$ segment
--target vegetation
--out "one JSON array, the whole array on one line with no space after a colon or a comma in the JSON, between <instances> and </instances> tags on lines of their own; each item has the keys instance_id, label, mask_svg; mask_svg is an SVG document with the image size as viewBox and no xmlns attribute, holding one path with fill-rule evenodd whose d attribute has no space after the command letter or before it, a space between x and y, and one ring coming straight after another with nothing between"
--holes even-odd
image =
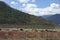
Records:
<instances>
[{"instance_id":1,"label":"vegetation","mask_svg":"<svg viewBox=\"0 0 60 40\"><path fill-rule=\"evenodd\" d=\"M0 2L0 27L6 27L4 28L9 27L7 28L12 27L18 27L31 28L55 28L57 26L54 22L41 18L43 17L39 17L32 15L30 15L21 11L14 9L9 6L5 3L1 1Z\"/></svg>"}]
</instances>

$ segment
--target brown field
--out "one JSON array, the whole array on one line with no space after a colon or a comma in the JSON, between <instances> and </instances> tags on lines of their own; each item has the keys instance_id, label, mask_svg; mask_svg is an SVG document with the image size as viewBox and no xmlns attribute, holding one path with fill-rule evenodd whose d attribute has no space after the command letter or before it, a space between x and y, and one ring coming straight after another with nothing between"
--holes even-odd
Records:
<instances>
[{"instance_id":1,"label":"brown field","mask_svg":"<svg viewBox=\"0 0 60 40\"><path fill-rule=\"evenodd\" d=\"M60 32L20 32L20 31L10 31L8 32L8 31L0 31L0 38L2 38L1 40L3 39L3 40L30 40L31 39L31 40L48 40L49 39L49 40L58 40L59 39L60 40ZM55 38L53 39L53 38ZM59 38L57 39L57 38ZM32 39L31 38L32 38ZM41 39L42 38L42 39ZM46 38L47 38L47 39ZM51 39L52 38L52 39Z\"/></svg>"}]
</instances>

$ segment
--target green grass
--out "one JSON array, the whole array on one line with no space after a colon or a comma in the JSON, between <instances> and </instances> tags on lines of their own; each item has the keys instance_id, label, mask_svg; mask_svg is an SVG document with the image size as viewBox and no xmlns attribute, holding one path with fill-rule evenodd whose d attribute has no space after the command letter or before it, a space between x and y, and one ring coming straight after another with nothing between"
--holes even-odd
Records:
<instances>
[{"instance_id":1,"label":"green grass","mask_svg":"<svg viewBox=\"0 0 60 40\"><path fill-rule=\"evenodd\" d=\"M6 38L0 38L0 40L60 40L60 38L10 38L4 39Z\"/></svg>"}]
</instances>

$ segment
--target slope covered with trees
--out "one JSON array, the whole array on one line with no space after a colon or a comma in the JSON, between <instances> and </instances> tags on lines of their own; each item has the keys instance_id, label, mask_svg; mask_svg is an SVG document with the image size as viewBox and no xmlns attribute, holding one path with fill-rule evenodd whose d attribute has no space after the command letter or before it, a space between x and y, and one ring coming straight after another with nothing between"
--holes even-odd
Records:
<instances>
[{"instance_id":1,"label":"slope covered with trees","mask_svg":"<svg viewBox=\"0 0 60 40\"><path fill-rule=\"evenodd\" d=\"M10 6L5 3L1 1L0 2L0 27L18 27L31 28L55 28L57 25L53 22L45 19L41 17L33 16L35 15L30 15L21 11L11 8Z\"/></svg>"}]
</instances>

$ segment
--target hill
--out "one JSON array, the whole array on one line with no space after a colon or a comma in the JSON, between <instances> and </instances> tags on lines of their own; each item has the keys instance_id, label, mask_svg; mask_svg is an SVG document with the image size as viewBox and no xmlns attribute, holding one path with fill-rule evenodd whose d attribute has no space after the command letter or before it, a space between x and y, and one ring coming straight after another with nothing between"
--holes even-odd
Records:
<instances>
[{"instance_id":1,"label":"hill","mask_svg":"<svg viewBox=\"0 0 60 40\"><path fill-rule=\"evenodd\" d=\"M42 15L44 16L40 16L47 19L49 17L53 15Z\"/></svg>"},{"instance_id":2,"label":"hill","mask_svg":"<svg viewBox=\"0 0 60 40\"><path fill-rule=\"evenodd\" d=\"M46 18L58 24L60 24L60 14L56 14L54 15L53 15L49 17Z\"/></svg>"},{"instance_id":3,"label":"hill","mask_svg":"<svg viewBox=\"0 0 60 40\"><path fill-rule=\"evenodd\" d=\"M16 27L17 29L17 27L30 28L55 28L57 25L53 22L45 19L41 17L33 16L35 15L30 15L21 11L11 8L10 6L5 3L1 1L0 2L0 27L7 28L12 27Z\"/></svg>"}]
</instances>

